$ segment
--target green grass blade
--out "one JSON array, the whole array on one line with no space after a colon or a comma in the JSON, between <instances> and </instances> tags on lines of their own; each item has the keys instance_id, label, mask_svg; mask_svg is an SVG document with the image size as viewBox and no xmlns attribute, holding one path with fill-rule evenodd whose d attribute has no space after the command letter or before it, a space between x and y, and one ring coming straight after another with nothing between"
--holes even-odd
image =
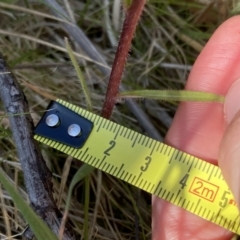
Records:
<instances>
[{"instance_id":1,"label":"green grass blade","mask_svg":"<svg viewBox=\"0 0 240 240\"><path fill-rule=\"evenodd\" d=\"M30 207L16 190L15 188L9 181L6 177L5 174L1 168L0 170L0 181L4 188L8 191L17 207L20 211L25 219L28 223L31 229L34 233L37 239L40 240L44 240L48 239L55 240L59 239L57 237L48 227L39 216L36 215L36 214Z\"/></svg>"},{"instance_id":2,"label":"green grass blade","mask_svg":"<svg viewBox=\"0 0 240 240\"><path fill-rule=\"evenodd\" d=\"M225 98L223 95L219 95L207 92L194 91L182 90L138 90L134 91L128 91L119 93L118 97L121 98L146 98L160 100L174 102L172 101L183 102L218 102L223 103Z\"/></svg>"},{"instance_id":3,"label":"green grass blade","mask_svg":"<svg viewBox=\"0 0 240 240\"><path fill-rule=\"evenodd\" d=\"M86 82L81 71L76 59L74 55L70 45L66 37L65 40L66 48L68 52L68 53L74 67L80 82L83 92L86 102L88 111L91 111L92 113L92 105L89 90L87 86Z\"/></svg>"}]
</instances>

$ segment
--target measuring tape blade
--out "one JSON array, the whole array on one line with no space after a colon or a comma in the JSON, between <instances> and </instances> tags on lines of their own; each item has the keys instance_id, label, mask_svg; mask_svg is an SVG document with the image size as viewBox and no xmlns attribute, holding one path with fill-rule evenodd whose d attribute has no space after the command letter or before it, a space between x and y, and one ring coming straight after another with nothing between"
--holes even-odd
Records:
<instances>
[{"instance_id":1,"label":"measuring tape blade","mask_svg":"<svg viewBox=\"0 0 240 240\"><path fill-rule=\"evenodd\" d=\"M40 121L35 129L34 139L74 157L94 167L129 183L149 193L157 196L201 217L240 235L240 223L239 212L233 196L223 177L219 168L207 162L143 135L62 100L58 99L57 101L50 104L47 111Z\"/></svg>"}]
</instances>

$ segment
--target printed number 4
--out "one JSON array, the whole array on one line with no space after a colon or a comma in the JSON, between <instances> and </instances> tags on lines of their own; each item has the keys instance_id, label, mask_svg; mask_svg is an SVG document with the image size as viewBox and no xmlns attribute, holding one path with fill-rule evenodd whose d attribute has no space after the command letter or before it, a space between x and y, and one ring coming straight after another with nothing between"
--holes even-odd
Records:
<instances>
[{"instance_id":1,"label":"printed number 4","mask_svg":"<svg viewBox=\"0 0 240 240\"><path fill-rule=\"evenodd\" d=\"M189 174L187 174L179 181L180 182L178 183L182 185L181 189L182 189L186 186L188 185L186 184L189 177Z\"/></svg>"}]
</instances>

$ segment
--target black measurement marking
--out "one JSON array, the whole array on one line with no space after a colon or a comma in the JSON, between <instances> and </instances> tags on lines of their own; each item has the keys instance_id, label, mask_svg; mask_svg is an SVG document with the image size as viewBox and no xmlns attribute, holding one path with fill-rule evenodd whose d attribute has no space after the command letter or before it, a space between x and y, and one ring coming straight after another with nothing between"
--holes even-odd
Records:
<instances>
[{"instance_id":1,"label":"black measurement marking","mask_svg":"<svg viewBox=\"0 0 240 240\"><path fill-rule=\"evenodd\" d=\"M126 181L126 177L128 176L129 172L126 171L126 173L124 177L122 179Z\"/></svg>"},{"instance_id":2,"label":"black measurement marking","mask_svg":"<svg viewBox=\"0 0 240 240\"><path fill-rule=\"evenodd\" d=\"M115 172L118 170L118 166L117 168L116 166L112 174L114 176L115 176Z\"/></svg>"},{"instance_id":3,"label":"black measurement marking","mask_svg":"<svg viewBox=\"0 0 240 240\"><path fill-rule=\"evenodd\" d=\"M149 148L151 148L152 144L155 140L154 140L150 138L150 140L151 140L149 144Z\"/></svg>"},{"instance_id":4,"label":"black measurement marking","mask_svg":"<svg viewBox=\"0 0 240 240\"><path fill-rule=\"evenodd\" d=\"M78 112L78 107L76 111L76 105L72 105L70 108L72 111L77 112Z\"/></svg>"},{"instance_id":5,"label":"black measurement marking","mask_svg":"<svg viewBox=\"0 0 240 240\"><path fill-rule=\"evenodd\" d=\"M106 170L104 171L106 172L110 172L108 170L111 165L111 164L108 163L107 166Z\"/></svg>"},{"instance_id":6,"label":"black measurement marking","mask_svg":"<svg viewBox=\"0 0 240 240\"><path fill-rule=\"evenodd\" d=\"M232 229L236 230L235 229L235 226L236 222L233 222Z\"/></svg>"},{"instance_id":7,"label":"black measurement marking","mask_svg":"<svg viewBox=\"0 0 240 240\"><path fill-rule=\"evenodd\" d=\"M82 160L87 152L88 152L89 148L86 148L85 151L84 151L82 156L79 157L81 158Z\"/></svg>"},{"instance_id":8,"label":"black measurement marking","mask_svg":"<svg viewBox=\"0 0 240 240\"><path fill-rule=\"evenodd\" d=\"M112 122L111 121L109 128L110 126L109 131L112 132L112 129L114 125L117 125L115 124Z\"/></svg>"},{"instance_id":9,"label":"black measurement marking","mask_svg":"<svg viewBox=\"0 0 240 240\"><path fill-rule=\"evenodd\" d=\"M170 156L174 155L174 149L170 147L168 147L169 152L165 154L168 156ZM172 152L173 152L173 153L172 154Z\"/></svg>"},{"instance_id":10,"label":"black measurement marking","mask_svg":"<svg viewBox=\"0 0 240 240\"><path fill-rule=\"evenodd\" d=\"M210 220L209 216L211 212L211 210L209 210L207 215L206 218L206 219Z\"/></svg>"},{"instance_id":11,"label":"black measurement marking","mask_svg":"<svg viewBox=\"0 0 240 240\"><path fill-rule=\"evenodd\" d=\"M159 181L159 182L154 191L155 196L156 194L158 189L162 182L163 181Z\"/></svg>"},{"instance_id":12,"label":"black measurement marking","mask_svg":"<svg viewBox=\"0 0 240 240\"><path fill-rule=\"evenodd\" d=\"M132 180L130 180L132 181L128 183L134 184L133 183L133 182L136 177L136 175L134 175Z\"/></svg>"},{"instance_id":13,"label":"black measurement marking","mask_svg":"<svg viewBox=\"0 0 240 240\"><path fill-rule=\"evenodd\" d=\"M151 182L150 181L147 187L146 186L146 191L149 192L149 187L151 186Z\"/></svg>"},{"instance_id":14,"label":"black measurement marking","mask_svg":"<svg viewBox=\"0 0 240 240\"><path fill-rule=\"evenodd\" d=\"M153 184L151 190L148 192L153 193L153 190L155 186L155 184Z\"/></svg>"},{"instance_id":15,"label":"black measurement marking","mask_svg":"<svg viewBox=\"0 0 240 240\"><path fill-rule=\"evenodd\" d=\"M213 212L211 217L210 220L211 221L215 222L216 220L215 216L215 212Z\"/></svg>"},{"instance_id":16,"label":"black measurement marking","mask_svg":"<svg viewBox=\"0 0 240 240\"><path fill-rule=\"evenodd\" d=\"M150 138L147 137L147 142L145 144L146 148L149 142Z\"/></svg>"},{"instance_id":17,"label":"black measurement marking","mask_svg":"<svg viewBox=\"0 0 240 240\"><path fill-rule=\"evenodd\" d=\"M180 152L178 161L180 162L184 160L185 156L185 153L184 152Z\"/></svg>"},{"instance_id":18,"label":"black measurement marking","mask_svg":"<svg viewBox=\"0 0 240 240\"><path fill-rule=\"evenodd\" d=\"M112 171L114 167L114 165L112 165L108 173L112 175Z\"/></svg>"},{"instance_id":19,"label":"black measurement marking","mask_svg":"<svg viewBox=\"0 0 240 240\"><path fill-rule=\"evenodd\" d=\"M222 175L220 170L219 172L218 179L219 177L219 180Z\"/></svg>"},{"instance_id":20,"label":"black measurement marking","mask_svg":"<svg viewBox=\"0 0 240 240\"><path fill-rule=\"evenodd\" d=\"M156 152L158 152L160 148L161 148L163 144L159 142L158 146L156 150ZM160 150L160 152L161 152L161 151Z\"/></svg>"},{"instance_id":21,"label":"black measurement marking","mask_svg":"<svg viewBox=\"0 0 240 240\"><path fill-rule=\"evenodd\" d=\"M220 216L220 219L218 224L221 225L222 219L223 221L223 216Z\"/></svg>"},{"instance_id":22,"label":"black measurement marking","mask_svg":"<svg viewBox=\"0 0 240 240\"><path fill-rule=\"evenodd\" d=\"M231 225L232 221L230 220L227 227L230 231L231 228Z\"/></svg>"},{"instance_id":23,"label":"black measurement marking","mask_svg":"<svg viewBox=\"0 0 240 240\"><path fill-rule=\"evenodd\" d=\"M99 116L97 116L96 120L97 118L97 120L95 124L97 126L99 122L100 119L103 119Z\"/></svg>"},{"instance_id":24,"label":"black measurement marking","mask_svg":"<svg viewBox=\"0 0 240 240\"><path fill-rule=\"evenodd\" d=\"M145 135L142 141L143 142L139 144L144 145L144 143L147 138Z\"/></svg>"},{"instance_id":25,"label":"black measurement marking","mask_svg":"<svg viewBox=\"0 0 240 240\"><path fill-rule=\"evenodd\" d=\"M132 174L130 174L128 178L127 180L126 178L126 182L130 182L130 180L132 176Z\"/></svg>"},{"instance_id":26,"label":"black measurement marking","mask_svg":"<svg viewBox=\"0 0 240 240\"><path fill-rule=\"evenodd\" d=\"M136 133L137 132L133 132L133 134L131 138L131 142L132 141Z\"/></svg>"},{"instance_id":27,"label":"black measurement marking","mask_svg":"<svg viewBox=\"0 0 240 240\"><path fill-rule=\"evenodd\" d=\"M202 209L202 206L201 206L198 212L198 214L199 216Z\"/></svg>"},{"instance_id":28,"label":"black measurement marking","mask_svg":"<svg viewBox=\"0 0 240 240\"><path fill-rule=\"evenodd\" d=\"M205 171L206 165L207 167L207 162L205 161L204 160L204 165L202 171Z\"/></svg>"},{"instance_id":29,"label":"black measurement marking","mask_svg":"<svg viewBox=\"0 0 240 240\"><path fill-rule=\"evenodd\" d=\"M90 112L85 112L84 114L86 119L87 118L88 120L90 113ZM87 113L87 114L86 115L86 113Z\"/></svg>"},{"instance_id":30,"label":"black measurement marking","mask_svg":"<svg viewBox=\"0 0 240 240\"><path fill-rule=\"evenodd\" d=\"M178 198L179 194L180 194L181 190L179 190L173 202L175 205L175 203Z\"/></svg>"},{"instance_id":31,"label":"black measurement marking","mask_svg":"<svg viewBox=\"0 0 240 240\"><path fill-rule=\"evenodd\" d=\"M186 199L184 199L181 205L181 207L185 207L184 206Z\"/></svg>"},{"instance_id":32,"label":"black measurement marking","mask_svg":"<svg viewBox=\"0 0 240 240\"><path fill-rule=\"evenodd\" d=\"M189 209L188 208L190 201L188 201L186 206L185 209Z\"/></svg>"},{"instance_id":33,"label":"black measurement marking","mask_svg":"<svg viewBox=\"0 0 240 240\"><path fill-rule=\"evenodd\" d=\"M204 210L202 214L202 216L203 218L206 211L206 208L204 208Z\"/></svg>"},{"instance_id":34,"label":"black measurement marking","mask_svg":"<svg viewBox=\"0 0 240 240\"><path fill-rule=\"evenodd\" d=\"M82 150L78 152L77 153L75 157L78 159L79 159L80 154L81 156L82 151Z\"/></svg>"},{"instance_id":35,"label":"black measurement marking","mask_svg":"<svg viewBox=\"0 0 240 240\"><path fill-rule=\"evenodd\" d=\"M178 155L178 151L176 150L174 150L174 152L171 156L169 160L168 164L171 164L172 160L176 158L176 152Z\"/></svg>"},{"instance_id":36,"label":"black measurement marking","mask_svg":"<svg viewBox=\"0 0 240 240\"><path fill-rule=\"evenodd\" d=\"M145 190L145 186L147 183L147 179L141 188L144 190Z\"/></svg>"},{"instance_id":37,"label":"black measurement marking","mask_svg":"<svg viewBox=\"0 0 240 240\"><path fill-rule=\"evenodd\" d=\"M125 129L126 131L126 128L124 127L121 128L120 136L122 136L122 135Z\"/></svg>"},{"instance_id":38,"label":"black measurement marking","mask_svg":"<svg viewBox=\"0 0 240 240\"><path fill-rule=\"evenodd\" d=\"M186 154L182 162L185 163L186 158L188 158L188 155Z\"/></svg>"},{"instance_id":39,"label":"black measurement marking","mask_svg":"<svg viewBox=\"0 0 240 240\"><path fill-rule=\"evenodd\" d=\"M178 151L178 153L179 153L175 159L180 162L183 154L183 152Z\"/></svg>"},{"instance_id":40,"label":"black measurement marking","mask_svg":"<svg viewBox=\"0 0 240 240\"><path fill-rule=\"evenodd\" d=\"M65 152L65 150L67 147L67 145L63 145L63 147L61 149L62 152Z\"/></svg>"},{"instance_id":41,"label":"black measurement marking","mask_svg":"<svg viewBox=\"0 0 240 240\"><path fill-rule=\"evenodd\" d=\"M89 156L89 154L87 154L86 156L85 154L85 159L83 160L82 158L82 161L87 162L86 160Z\"/></svg>"},{"instance_id":42,"label":"black measurement marking","mask_svg":"<svg viewBox=\"0 0 240 240\"><path fill-rule=\"evenodd\" d=\"M94 158L93 162L90 164L95 167L98 161L100 161L100 159ZM96 161L96 164L95 161ZM97 160L97 161L96 160Z\"/></svg>"},{"instance_id":43,"label":"black measurement marking","mask_svg":"<svg viewBox=\"0 0 240 240\"><path fill-rule=\"evenodd\" d=\"M191 160L191 163L189 167L188 172L189 173L191 169L194 162L194 158L192 162Z\"/></svg>"},{"instance_id":44,"label":"black measurement marking","mask_svg":"<svg viewBox=\"0 0 240 240\"><path fill-rule=\"evenodd\" d=\"M166 188L161 196L161 199L162 197L163 199L166 192Z\"/></svg>"},{"instance_id":45,"label":"black measurement marking","mask_svg":"<svg viewBox=\"0 0 240 240\"><path fill-rule=\"evenodd\" d=\"M123 136L125 138L128 131L130 131L130 129L126 129L126 131Z\"/></svg>"},{"instance_id":46,"label":"black measurement marking","mask_svg":"<svg viewBox=\"0 0 240 240\"><path fill-rule=\"evenodd\" d=\"M102 117L101 119L96 132L99 132L100 129L103 121L104 119Z\"/></svg>"},{"instance_id":47,"label":"black measurement marking","mask_svg":"<svg viewBox=\"0 0 240 240\"><path fill-rule=\"evenodd\" d=\"M117 128L117 127L121 127L117 124L113 124L113 126L115 126L112 132L115 133L115 132ZM111 131L111 130L110 129L110 131Z\"/></svg>"},{"instance_id":48,"label":"black measurement marking","mask_svg":"<svg viewBox=\"0 0 240 240\"><path fill-rule=\"evenodd\" d=\"M238 232L239 226L240 228L239 222L238 225L236 228L236 232Z\"/></svg>"},{"instance_id":49,"label":"black measurement marking","mask_svg":"<svg viewBox=\"0 0 240 240\"><path fill-rule=\"evenodd\" d=\"M191 155L188 159L188 162L187 160L186 165L188 165L192 157Z\"/></svg>"},{"instance_id":50,"label":"black measurement marking","mask_svg":"<svg viewBox=\"0 0 240 240\"><path fill-rule=\"evenodd\" d=\"M70 146L68 146L65 150L66 154L68 154L68 151L71 150Z\"/></svg>"},{"instance_id":51,"label":"black measurement marking","mask_svg":"<svg viewBox=\"0 0 240 240\"><path fill-rule=\"evenodd\" d=\"M208 178L208 180L209 182L211 178L216 167L214 165L210 165L212 166L212 169Z\"/></svg>"},{"instance_id":52,"label":"black measurement marking","mask_svg":"<svg viewBox=\"0 0 240 240\"><path fill-rule=\"evenodd\" d=\"M192 209L194 205L194 202L193 202L189 210L191 213L192 211Z\"/></svg>"},{"instance_id":53,"label":"black measurement marking","mask_svg":"<svg viewBox=\"0 0 240 240\"><path fill-rule=\"evenodd\" d=\"M106 154L100 162L98 166L96 166L96 168L101 169L101 166L104 161L106 157Z\"/></svg>"},{"instance_id":54,"label":"black measurement marking","mask_svg":"<svg viewBox=\"0 0 240 240\"><path fill-rule=\"evenodd\" d=\"M95 122L95 120L97 116L96 114L92 114L90 120L90 121Z\"/></svg>"},{"instance_id":55,"label":"black measurement marking","mask_svg":"<svg viewBox=\"0 0 240 240\"><path fill-rule=\"evenodd\" d=\"M180 203L182 199L182 197L180 197L177 205L180 206Z\"/></svg>"},{"instance_id":56,"label":"black measurement marking","mask_svg":"<svg viewBox=\"0 0 240 240\"><path fill-rule=\"evenodd\" d=\"M215 218L215 223L216 223L218 219L221 212L221 210L220 208Z\"/></svg>"},{"instance_id":57,"label":"black measurement marking","mask_svg":"<svg viewBox=\"0 0 240 240\"><path fill-rule=\"evenodd\" d=\"M200 160L200 164L198 168L200 170L203 163L204 162Z\"/></svg>"},{"instance_id":58,"label":"black measurement marking","mask_svg":"<svg viewBox=\"0 0 240 240\"><path fill-rule=\"evenodd\" d=\"M123 170L121 174L118 178L120 179L124 179L122 177L125 172L125 170Z\"/></svg>"},{"instance_id":59,"label":"black measurement marking","mask_svg":"<svg viewBox=\"0 0 240 240\"><path fill-rule=\"evenodd\" d=\"M135 143L136 143L137 139L139 136L139 134L137 134L137 136L135 138L131 147L134 147Z\"/></svg>"},{"instance_id":60,"label":"black measurement marking","mask_svg":"<svg viewBox=\"0 0 240 240\"><path fill-rule=\"evenodd\" d=\"M142 174L142 172L141 172L138 177L134 185L136 185L140 178L141 178Z\"/></svg>"},{"instance_id":61,"label":"black measurement marking","mask_svg":"<svg viewBox=\"0 0 240 240\"><path fill-rule=\"evenodd\" d=\"M160 194L162 190L162 188L160 188L158 193L155 195L160 196Z\"/></svg>"},{"instance_id":62,"label":"black measurement marking","mask_svg":"<svg viewBox=\"0 0 240 240\"><path fill-rule=\"evenodd\" d=\"M94 162L96 158L95 156L92 161L89 161L89 165L92 165L92 162Z\"/></svg>"},{"instance_id":63,"label":"black measurement marking","mask_svg":"<svg viewBox=\"0 0 240 240\"><path fill-rule=\"evenodd\" d=\"M114 139L115 141L119 133L120 129L120 125L117 125L116 123L117 129L117 131L114 137ZM114 130L115 132L115 129Z\"/></svg>"},{"instance_id":64,"label":"black measurement marking","mask_svg":"<svg viewBox=\"0 0 240 240\"><path fill-rule=\"evenodd\" d=\"M154 140L154 144L152 149L150 153L150 157L151 156L157 143L158 142Z\"/></svg>"},{"instance_id":65,"label":"black measurement marking","mask_svg":"<svg viewBox=\"0 0 240 240\"><path fill-rule=\"evenodd\" d=\"M224 220L223 226L226 227L227 221L226 217Z\"/></svg>"},{"instance_id":66,"label":"black measurement marking","mask_svg":"<svg viewBox=\"0 0 240 240\"><path fill-rule=\"evenodd\" d=\"M104 123L102 127L103 128L105 128L106 123L109 124L109 120L108 122L105 118L104 120ZM106 128L107 130L107 127Z\"/></svg>"},{"instance_id":67,"label":"black measurement marking","mask_svg":"<svg viewBox=\"0 0 240 240\"><path fill-rule=\"evenodd\" d=\"M102 171L105 171L105 167L107 163L108 162L104 162L104 164L102 168Z\"/></svg>"},{"instance_id":68,"label":"black measurement marking","mask_svg":"<svg viewBox=\"0 0 240 240\"><path fill-rule=\"evenodd\" d=\"M174 194L173 192L169 200L171 203L174 196Z\"/></svg>"},{"instance_id":69,"label":"black measurement marking","mask_svg":"<svg viewBox=\"0 0 240 240\"><path fill-rule=\"evenodd\" d=\"M215 178L219 170L219 168L215 167L217 168L213 168L216 170L214 174L214 176Z\"/></svg>"},{"instance_id":70,"label":"black measurement marking","mask_svg":"<svg viewBox=\"0 0 240 240\"><path fill-rule=\"evenodd\" d=\"M89 159L85 161L87 163L91 160L93 156L89 156L91 157Z\"/></svg>"},{"instance_id":71,"label":"black measurement marking","mask_svg":"<svg viewBox=\"0 0 240 240\"><path fill-rule=\"evenodd\" d=\"M207 168L206 173L208 173L211 167L212 166L214 165L210 164L209 163L208 170Z\"/></svg>"},{"instance_id":72,"label":"black measurement marking","mask_svg":"<svg viewBox=\"0 0 240 240\"><path fill-rule=\"evenodd\" d=\"M139 144L143 136L141 133L139 140L138 139L138 144Z\"/></svg>"},{"instance_id":73,"label":"black measurement marking","mask_svg":"<svg viewBox=\"0 0 240 240\"><path fill-rule=\"evenodd\" d=\"M200 199L199 199L195 208L194 212L196 212L197 209L201 201Z\"/></svg>"},{"instance_id":74,"label":"black measurement marking","mask_svg":"<svg viewBox=\"0 0 240 240\"><path fill-rule=\"evenodd\" d=\"M106 119L107 126L106 124L106 128L104 124L104 126L106 130L109 130L110 124L114 123L110 121L108 121Z\"/></svg>"},{"instance_id":75,"label":"black measurement marking","mask_svg":"<svg viewBox=\"0 0 240 240\"><path fill-rule=\"evenodd\" d=\"M197 168L197 166L199 162L199 160L195 158L196 159L196 163L194 167L195 168Z\"/></svg>"},{"instance_id":76,"label":"black measurement marking","mask_svg":"<svg viewBox=\"0 0 240 240\"><path fill-rule=\"evenodd\" d=\"M130 139L131 134L134 133L131 129L128 134L127 139Z\"/></svg>"},{"instance_id":77,"label":"black measurement marking","mask_svg":"<svg viewBox=\"0 0 240 240\"><path fill-rule=\"evenodd\" d=\"M124 164L122 164L117 174L116 175L117 178L118 176L122 170L124 166Z\"/></svg>"},{"instance_id":78,"label":"black measurement marking","mask_svg":"<svg viewBox=\"0 0 240 240\"><path fill-rule=\"evenodd\" d=\"M168 192L166 198L165 198L168 202L168 197L170 193L171 192Z\"/></svg>"},{"instance_id":79,"label":"black measurement marking","mask_svg":"<svg viewBox=\"0 0 240 240\"><path fill-rule=\"evenodd\" d=\"M139 182L138 186L141 190L143 188L140 187L143 181L143 179L141 179L140 184Z\"/></svg>"},{"instance_id":80,"label":"black measurement marking","mask_svg":"<svg viewBox=\"0 0 240 240\"><path fill-rule=\"evenodd\" d=\"M165 156L168 149L168 146L166 145L163 147L166 149L163 149L163 152Z\"/></svg>"}]
</instances>

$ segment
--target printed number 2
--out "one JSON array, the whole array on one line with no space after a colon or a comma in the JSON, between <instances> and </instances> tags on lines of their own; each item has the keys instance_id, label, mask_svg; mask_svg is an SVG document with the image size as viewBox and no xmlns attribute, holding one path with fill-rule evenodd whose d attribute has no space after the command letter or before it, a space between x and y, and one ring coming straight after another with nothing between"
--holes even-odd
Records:
<instances>
[{"instance_id":1,"label":"printed number 2","mask_svg":"<svg viewBox=\"0 0 240 240\"><path fill-rule=\"evenodd\" d=\"M110 153L109 153L111 149L113 149L115 147L116 143L114 140L111 140L109 143L111 146L103 152L105 153L103 154L107 154L105 155L110 156Z\"/></svg>"},{"instance_id":2,"label":"printed number 2","mask_svg":"<svg viewBox=\"0 0 240 240\"><path fill-rule=\"evenodd\" d=\"M144 172L145 171L148 169L149 165L150 164L152 159L150 158L152 157L148 156L144 159L147 161L144 166L142 166L141 165L140 170Z\"/></svg>"},{"instance_id":3,"label":"printed number 2","mask_svg":"<svg viewBox=\"0 0 240 240\"><path fill-rule=\"evenodd\" d=\"M189 176L189 174L187 174L185 175L184 176L179 182L179 184L183 185L182 186L181 189L182 189L186 186L188 185L186 184Z\"/></svg>"}]
</instances>

